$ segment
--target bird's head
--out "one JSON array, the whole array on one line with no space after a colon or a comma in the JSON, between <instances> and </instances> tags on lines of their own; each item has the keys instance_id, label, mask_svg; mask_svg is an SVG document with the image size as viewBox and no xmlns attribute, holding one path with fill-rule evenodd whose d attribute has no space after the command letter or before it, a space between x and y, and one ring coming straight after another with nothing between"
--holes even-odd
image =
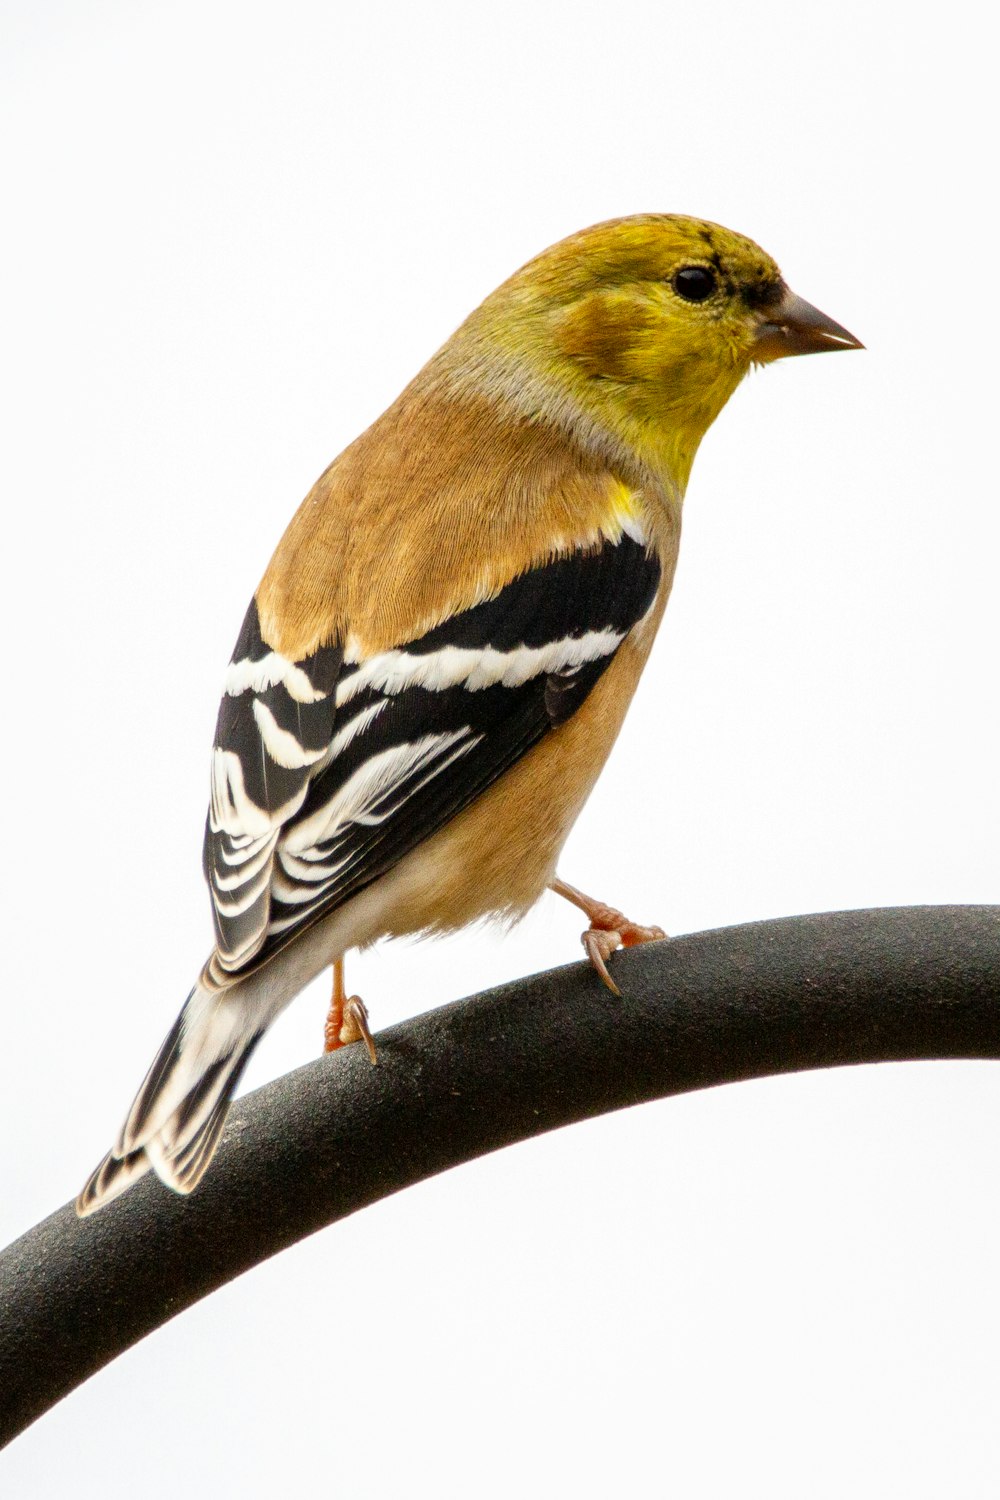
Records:
<instances>
[{"instance_id":1,"label":"bird's head","mask_svg":"<svg viewBox=\"0 0 1000 1500\"><path fill-rule=\"evenodd\" d=\"M537 256L491 295L468 323L481 349L491 345L498 353L497 370L530 369L540 380L534 388L552 390L657 466L683 491L699 440L751 366L794 354L863 347L850 333L788 290L774 261L750 239L715 224L679 215L641 215L600 224L569 237Z\"/></svg>"}]
</instances>

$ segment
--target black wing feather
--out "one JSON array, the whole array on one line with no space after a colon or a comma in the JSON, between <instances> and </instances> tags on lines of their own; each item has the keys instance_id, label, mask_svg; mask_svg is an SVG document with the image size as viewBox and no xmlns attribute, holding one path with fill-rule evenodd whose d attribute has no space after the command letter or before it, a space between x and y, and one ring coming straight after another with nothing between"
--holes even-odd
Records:
<instances>
[{"instance_id":1,"label":"black wing feather","mask_svg":"<svg viewBox=\"0 0 1000 1500\"><path fill-rule=\"evenodd\" d=\"M234 773L246 798L246 817L227 804L228 824L214 802L204 847L222 963L241 972L266 960L310 925L371 884L479 796L548 732L576 712L609 664L626 633L651 609L660 578L659 562L642 543L627 536L560 557L520 575L495 595L377 658L346 664L338 646L324 647L311 658L262 670L276 655L262 638L256 607L252 605L234 655L236 688L222 701L216 741L227 779L223 791L231 798ZM268 751L270 745L301 747L304 764L280 765ZM251 874L234 900L225 884L241 856Z\"/></svg>"}]
</instances>

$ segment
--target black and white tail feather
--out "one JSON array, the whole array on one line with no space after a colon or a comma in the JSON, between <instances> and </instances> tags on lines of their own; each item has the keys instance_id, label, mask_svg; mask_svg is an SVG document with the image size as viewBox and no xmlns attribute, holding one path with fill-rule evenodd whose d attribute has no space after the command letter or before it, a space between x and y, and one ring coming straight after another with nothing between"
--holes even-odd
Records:
<instances>
[{"instance_id":1,"label":"black and white tail feather","mask_svg":"<svg viewBox=\"0 0 1000 1500\"><path fill-rule=\"evenodd\" d=\"M152 1168L168 1187L190 1193L205 1172L222 1132L229 1101L264 1030L307 980L359 939L339 929L333 951L313 951L308 964L286 960L285 949L374 883L467 806L549 732L577 712L631 630L653 606L660 577L659 563L636 528L560 555L520 575L493 596L392 650L355 661L336 643L294 663L273 649L262 636L256 604L251 604L228 673L217 725L204 861L213 907L217 946L148 1073L113 1149L92 1175L76 1203L80 1215L91 1213Z\"/></svg>"},{"instance_id":2,"label":"black and white tail feather","mask_svg":"<svg viewBox=\"0 0 1000 1500\"><path fill-rule=\"evenodd\" d=\"M210 1162L225 1123L228 1106L263 1031L240 1032L238 1015L224 998L196 986L162 1045L138 1093L113 1148L94 1171L77 1200L77 1212L83 1217L117 1196L152 1168L162 1181L179 1193L188 1194L196 1187Z\"/></svg>"}]
</instances>

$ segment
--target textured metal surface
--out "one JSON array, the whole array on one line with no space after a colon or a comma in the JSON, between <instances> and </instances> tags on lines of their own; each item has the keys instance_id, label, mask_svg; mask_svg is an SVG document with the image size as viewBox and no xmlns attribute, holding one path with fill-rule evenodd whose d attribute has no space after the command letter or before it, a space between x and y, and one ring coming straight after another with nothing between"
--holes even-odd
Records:
<instances>
[{"instance_id":1,"label":"textured metal surface","mask_svg":"<svg viewBox=\"0 0 1000 1500\"><path fill-rule=\"evenodd\" d=\"M795 1070L891 1060L1000 1057L1000 907L933 907L845 913L787 919L698 934L616 955L611 965L626 998L616 1001L584 964L552 971L438 1010L380 1034L377 1070L358 1047L315 1062L236 1102L216 1162L196 1195L182 1200L148 1178L97 1215L81 1223L67 1205L0 1254L0 1442L8 1441L83 1380L133 1343L225 1282L295 1241L407 1185L515 1141L618 1108L702 1087Z\"/></svg>"}]
</instances>

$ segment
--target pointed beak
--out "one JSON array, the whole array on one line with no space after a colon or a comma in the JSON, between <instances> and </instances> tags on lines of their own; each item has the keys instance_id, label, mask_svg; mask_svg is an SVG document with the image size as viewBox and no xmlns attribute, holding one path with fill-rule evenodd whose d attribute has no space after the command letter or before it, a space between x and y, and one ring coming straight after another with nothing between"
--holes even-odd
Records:
<instances>
[{"instance_id":1,"label":"pointed beak","mask_svg":"<svg viewBox=\"0 0 1000 1500\"><path fill-rule=\"evenodd\" d=\"M780 301L767 308L755 335L753 355L755 360L764 363L788 356L845 349L864 349L863 344L843 327L810 304L786 289Z\"/></svg>"}]
</instances>

